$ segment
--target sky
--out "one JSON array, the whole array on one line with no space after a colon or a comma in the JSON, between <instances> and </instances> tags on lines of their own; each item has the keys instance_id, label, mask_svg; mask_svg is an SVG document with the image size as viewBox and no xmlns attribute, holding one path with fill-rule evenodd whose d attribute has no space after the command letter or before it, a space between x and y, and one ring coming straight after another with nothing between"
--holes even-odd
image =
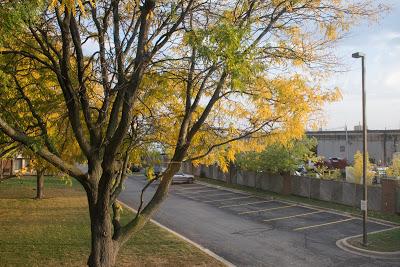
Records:
<instances>
[{"instance_id":1,"label":"sky","mask_svg":"<svg viewBox=\"0 0 400 267\"><path fill-rule=\"evenodd\" d=\"M336 52L341 60L341 63L345 64L346 71L335 74L329 82L329 86L336 86L340 88L343 97L341 101L331 104L325 105L324 112L326 124L321 127L325 130L338 130L343 129L345 125L350 129L362 122L361 89L361 59L355 59L350 56L355 52L362 52L366 54L366 80L367 108L366 112L368 129L400 129L400 0L390 0L384 2L391 4L392 8L390 12L382 15L381 19L376 23L366 22L354 27L349 33L345 39L340 41L336 47Z\"/></svg>"}]
</instances>

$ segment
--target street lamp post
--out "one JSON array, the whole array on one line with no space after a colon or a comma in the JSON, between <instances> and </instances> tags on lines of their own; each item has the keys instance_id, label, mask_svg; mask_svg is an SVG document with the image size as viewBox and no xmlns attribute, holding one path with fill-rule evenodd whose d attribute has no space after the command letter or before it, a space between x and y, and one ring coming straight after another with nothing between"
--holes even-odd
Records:
<instances>
[{"instance_id":1,"label":"street lamp post","mask_svg":"<svg viewBox=\"0 0 400 267\"><path fill-rule=\"evenodd\" d=\"M366 246L367 244L367 231L366 227L367 217L367 159L367 136L366 113L366 104L365 81L365 54L360 52L351 54L353 58L361 58L362 66L362 110L363 132L363 199L361 202L361 209L363 213L363 245Z\"/></svg>"}]
</instances>

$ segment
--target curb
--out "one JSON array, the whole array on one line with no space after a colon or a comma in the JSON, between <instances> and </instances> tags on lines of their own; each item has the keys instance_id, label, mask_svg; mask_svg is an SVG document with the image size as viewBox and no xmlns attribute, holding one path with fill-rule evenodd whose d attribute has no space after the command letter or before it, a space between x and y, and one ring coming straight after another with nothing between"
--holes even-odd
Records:
<instances>
[{"instance_id":1,"label":"curb","mask_svg":"<svg viewBox=\"0 0 400 267\"><path fill-rule=\"evenodd\" d=\"M152 219L150 219L150 222L154 223L154 224L163 229L183 240L189 243L202 251L208 255L219 261L228 267L235 267L237 266L233 264L227 260L208 249L197 243L178 233L171 229ZM120 200L118 200L120 203L128 209L136 213L138 211L136 210Z\"/></svg>"},{"instance_id":2,"label":"curb","mask_svg":"<svg viewBox=\"0 0 400 267\"><path fill-rule=\"evenodd\" d=\"M400 251L390 252L384 252L368 250L356 247L352 245L348 242L348 240L356 237L360 237L362 235L357 235L353 236L347 237L346 238L338 240L336 243L337 247L338 247L343 250L356 255L368 257L372 258L385 259L389 259L396 260L400 259ZM386 231L391 229L386 229L382 230L376 231L369 233L377 233ZM400 227L394 227L392 229L396 229Z\"/></svg>"},{"instance_id":3,"label":"curb","mask_svg":"<svg viewBox=\"0 0 400 267\"><path fill-rule=\"evenodd\" d=\"M209 183L197 180L196 179L196 183L206 186L208 186L233 192L240 193L247 193L258 197L263 198L270 200L276 200L289 204L296 204L300 205L304 207L314 208L315 209L328 211L335 214L341 215L345 215L352 218L356 218L360 219L362 215L358 215L343 211L339 211L334 209L323 207L318 206L295 201L282 199L273 197L273 196L269 198L265 196L260 196L256 194L242 190L238 189L235 189L218 185L216 185ZM367 221L372 222L379 224L389 227L396 227L400 226L400 224L395 222L392 222L381 219L373 218L369 217Z\"/></svg>"}]
</instances>

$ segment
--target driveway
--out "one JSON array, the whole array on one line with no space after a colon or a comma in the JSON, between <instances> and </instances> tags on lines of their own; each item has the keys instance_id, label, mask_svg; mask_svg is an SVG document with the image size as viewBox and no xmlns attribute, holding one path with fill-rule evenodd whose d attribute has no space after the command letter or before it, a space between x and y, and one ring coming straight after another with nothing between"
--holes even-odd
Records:
<instances>
[{"instance_id":1,"label":"driveway","mask_svg":"<svg viewBox=\"0 0 400 267\"><path fill-rule=\"evenodd\" d=\"M335 244L337 240L348 236L360 234L362 230L362 223L361 219L344 214L289 202L275 200L258 197L246 192L234 191L201 183L172 185L168 198L154 219L160 223L209 249L220 256L238 266L400 266L399 261L376 259L354 255L339 249ZM140 191L145 183L145 178L140 175L129 177L126 182L126 187L119 199L133 208L137 208ZM367 228L369 232L390 228L392 225L375 222L369 222ZM149 199L155 190L155 186L149 188L145 199Z\"/></svg>"}]
</instances>

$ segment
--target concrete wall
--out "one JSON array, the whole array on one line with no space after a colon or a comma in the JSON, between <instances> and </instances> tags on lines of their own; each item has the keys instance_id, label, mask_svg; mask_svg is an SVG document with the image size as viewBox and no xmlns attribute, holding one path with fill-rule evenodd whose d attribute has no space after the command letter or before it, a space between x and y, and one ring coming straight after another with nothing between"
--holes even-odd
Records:
<instances>
[{"instance_id":1,"label":"concrete wall","mask_svg":"<svg viewBox=\"0 0 400 267\"><path fill-rule=\"evenodd\" d=\"M281 194L288 194L315 199L351 206L359 207L363 194L363 189L362 185L341 181L328 180L299 176L287 176L273 175L266 173L258 173L238 170L232 165L228 172L224 173L216 166L206 166L202 165L195 167L188 163L185 163L183 169L195 175L223 181L229 183L242 185L256 188ZM400 213L400 184L398 180L386 179L382 179L382 185L374 185L368 186L368 210L382 211L392 213Z\"/></svg>"}]
</instances>

